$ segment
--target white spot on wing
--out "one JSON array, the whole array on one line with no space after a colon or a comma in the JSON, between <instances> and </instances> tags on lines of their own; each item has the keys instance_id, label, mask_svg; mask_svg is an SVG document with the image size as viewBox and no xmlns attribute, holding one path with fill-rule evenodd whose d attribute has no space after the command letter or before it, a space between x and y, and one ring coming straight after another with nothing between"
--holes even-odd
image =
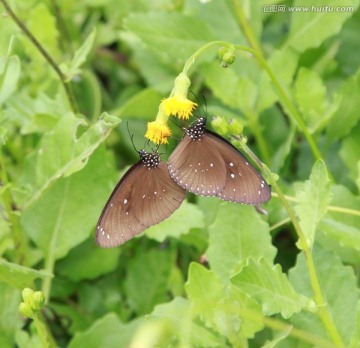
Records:
<instances>
[{"instance_id":1,"label":"white spot on wing","mask_svg":"<svg viewBox=\"0 0 360 348\"><path fill-rule=\"evenodd\" d=\"M125 206L128 202L129 201L125 198L123 202Z\"/></svg>"}]
</instances>

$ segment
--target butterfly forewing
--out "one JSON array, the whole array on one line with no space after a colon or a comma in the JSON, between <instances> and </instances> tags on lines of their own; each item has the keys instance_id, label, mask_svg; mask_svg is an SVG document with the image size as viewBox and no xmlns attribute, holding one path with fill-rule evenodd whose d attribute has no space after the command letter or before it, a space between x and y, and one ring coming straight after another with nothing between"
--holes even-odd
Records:
<instances>
[{"instance_id":1,"label":"butterfly forewing","mask_svg":"<svg viewBox=\"0 0 360 348\"><path fill-rule=\"evenodd\" d=\"M185 191L174 183L169 174L165 163L158 161L154 163L149 161L147 157L141 159L141 161L131 167L115 188L107 202L98 222L96 230L96 240L99 246L104 247L114 247L124 243L143 231L148 227L158 223L171 215L181 204L185 196ZM147 154L143 151L142 155L150 155L158 159L158 153Z\"/></svg>"},{"instance_id":2,"label":"butterfly forewing","mask_svg":"<svg viewBox=\"0 0 360 348\"><path fill-rule=\"evenodd\" d=\"M225 164L220 154L216 148L209 150L209 146L213 146L209 142L207 138L203 137L193 141L187 134L170 156L168 163L169 173L178 185L190 192L201 195L208 196L213 196L222 191L226 175ZM209 154L211 151L211 157Z\"/></svg>"},{"instance_id":3,"label":"butterfly forewing","mask_svg":"<svg viewBox=\"0 0 360 348\"><path fill-rule=\"evenodd\" d=\"M206 131L206 137L211 140L214 147L216 147L221 154L224 160L226 169L226 181L223 190L217 196L227 201L229 201L246 204L259 204L268 201L271 195L270 188L262 177L240 152L229 143L214 133Z\"/></svg>"}]
</instances>

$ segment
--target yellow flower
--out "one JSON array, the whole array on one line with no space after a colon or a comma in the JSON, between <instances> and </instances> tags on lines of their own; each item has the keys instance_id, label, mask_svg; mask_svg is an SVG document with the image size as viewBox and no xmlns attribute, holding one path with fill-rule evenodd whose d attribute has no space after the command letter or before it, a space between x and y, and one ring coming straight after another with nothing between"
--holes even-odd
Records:
<instances>
[{"instance_id":1,"label":"yellow flower","mask_svg":"<svg viewBox=\"0 0 360 348\"><path fill-rule=\"evenodd\" d=\"M179 117L181 119L188 119L194 109L196 108L197 104L181 96L173 96L162 100L162 104L166 115L168 116L171 115L175 115Z\"/></svg>"},{"instance_id":2,"label":"yellow flower","mask_svg":"<svg viewBox=\"0 0 360 348\"><path fill-rule=\"evenodd\" d=\"M188 119L197 104L187 99L188 90L191 84L190 80L186 74L182 72L176 78L174 82L174 86L170 95L168 98L162 100L161 106L166 116L174 115L179 117L181 119Z\"/></svg>"},{"instance_id":3,"label":"yellow flower","mask_svg":"<svg viewBox=\"0 0 360 348\"><path fill-rule=\"evenodd\" d=\"M145 137L154 143L159 144L167 144L168 142L167 138L172 135L171 131L167 125L160 122L156 120L152 122L148 122L147 127L147 131L145 135Z\"/></svg>"}]
</instances>

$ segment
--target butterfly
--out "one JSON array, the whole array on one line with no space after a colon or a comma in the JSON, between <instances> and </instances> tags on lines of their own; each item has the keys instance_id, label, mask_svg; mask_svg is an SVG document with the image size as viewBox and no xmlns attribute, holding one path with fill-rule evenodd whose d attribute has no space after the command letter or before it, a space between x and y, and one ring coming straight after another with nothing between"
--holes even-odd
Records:
<instances>
[{"instance_id":1,"label":"butterfly","mask_svg":"<svg viewBox=\"0 0 360 348\"><path fill-rule=\"evenodd\" d=\"M96 231L96 242L101 247L108 248L120 245L142 232L149 227L156 224L169 217L181 204L185 197L186 191L175 183L170 176L165 162L160 160L160 156L158 152L154 151L150 153L143 150L139 151L140 160L129 169L121 179L110 196L102 212L97 224Z\"/></svg>"},{"instance_id":2,"label":"butterfly","mask_svg":"<svg viewBox=\"0 0 360 348\"><path fill-rule=\"evenodd\" d=\"M271 189L264 179L242 154L236 148L223 138L205 128L206 119L202 116L186 129L184 137L180 142L172 153L168 160L168 168L171 177L179 186L188 191L199 195L208 196L216 196L224 200L238 203L249 204L259 204L268 201L271 196Z\"/></svg>"}]
</instances>

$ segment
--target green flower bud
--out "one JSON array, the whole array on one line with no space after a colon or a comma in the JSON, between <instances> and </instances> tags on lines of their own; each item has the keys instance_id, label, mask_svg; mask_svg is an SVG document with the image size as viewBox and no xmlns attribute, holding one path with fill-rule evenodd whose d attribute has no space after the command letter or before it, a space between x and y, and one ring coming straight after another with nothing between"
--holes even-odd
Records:
<instances>
[{"instance_id":1,"label":"green flower bud","mask_svg":"<svg viewBox=\"0 0 360 348\"><path fill-rule=\"evenodd\" d=\"M29 303L21 302L19 306L19 311L20 313L23 317L32 318L34 317L35 311L34 311Z\"/></svg>"},{"instance_id":2,"label":"green flower bud","mask_svg":"<svg viewBox=\"0 0 360 348\"><path fill-rule=\"evenodd\" d=\"M223 67L227 67L233 63L234 63L236 57L233 48L229 48L223 47L218 51L218 55L221 60L221 66Z\"/></svg>"},{"instance_id":3,"label":"green flower bud","mask_svg":"<svg viewBox=\"0 0 360 348\"><path fill-rule=\"evenodd\" d=\"M222 135L226 135L229 134L229 125L227 121L223 118L222 117L214 116L211 121L211 123L213 127L216 131Z\"/></svg>"},{"instance_id":4,"label":"green flower bud","mask_svg":"<svg viewBox=\"0 0 360 348\"><path fill-rule=\"evenodd\" d=\"M228 52L228 48L226 47L221 47L218 51L218 57L222 60L223 60L223 56Z\"/></svg>"},{"instance_id":5,"label":"green flower bud","mask_svg":"<svg viewBox=\"0 0 360 348\"><path fill-rule=\"evenodd\" d=\"M22 292L22 297L24 301L28 301L26 300L35 292L32 289L28 288L24 288Z\"/></svg>"},{"instance_id":6,"label":"green flower bud","mask_svg":"<svg viewBox=\"0 0 360 348\"><path fill-rule=\"evenodd\" d=\"M45 302L45 297L43 292L41 291L36 291L30 296L28 301L31 307L35 310L40 310L43 306Z\"/></svg>"},{"instance_id":7,"label":"green flower bud","mask_svg":"<svg viewBox=\"0 0 360 348\"><path fill-rule=\"evenodd\" d=\"M243 132L243 126L242 122L236 119L229 119L228 122L229 133L233 135L241 135Z\"/></svg>"}]
</instances>

